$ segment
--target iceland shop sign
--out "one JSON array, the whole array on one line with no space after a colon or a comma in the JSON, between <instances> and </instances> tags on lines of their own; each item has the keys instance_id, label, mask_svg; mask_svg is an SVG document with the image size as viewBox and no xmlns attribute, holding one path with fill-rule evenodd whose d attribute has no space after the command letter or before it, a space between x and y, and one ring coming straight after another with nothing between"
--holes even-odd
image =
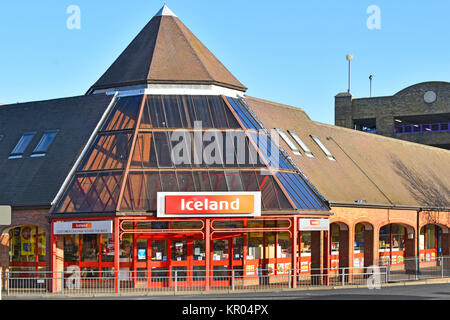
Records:
<instances>
[{"instance_id":1,"label":"iceland shop sign","mask_svg":"<svg viewBox=\"0 0 450 320\"><path fill-rule=\"evenodd\" d=\"M158 192L157 197L158 201L157 210L157 216L160 217L247 217L261 216L261 192Z\"/></svg>"}]
</instances>

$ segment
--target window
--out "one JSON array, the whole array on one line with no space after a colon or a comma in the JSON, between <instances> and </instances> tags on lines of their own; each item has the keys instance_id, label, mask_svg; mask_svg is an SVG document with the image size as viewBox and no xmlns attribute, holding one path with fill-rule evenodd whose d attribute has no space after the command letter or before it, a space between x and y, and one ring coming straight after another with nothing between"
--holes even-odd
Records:
<instances>
[{"instance_id":1,"label":"window","mask_svg":"<svg viewBox=\"0 0 450 320\"><path fill-rule=\"evenodd\" d=\"M21 158L25 150L33 138L35 134L35 132L27 132L22 135L22 136L12 151L8 159L12 159Z\"/></svg>"},{"instance_id":2,"label":"window","mask_svg":"<svg viewBox=\"0 0 450 320\"><path fill-rule=\"evenodd\" d=\"M288 130L289 133L302 149L305 152L306 156L314 158L314 156L311 151L308 147L300 138L297 134L293 131Z\"/></svg>"},{"instance_id":3,"label":"window","mask_svg":"<svg viewBox=\"0 0 450 320\"><path fill-rule=\"evenodd\" d=\"M325 146L317 136L311 135L310 135L311 137L321 149L326 155L327 156L329 160L335 161L335 159L331 153Z\"/></svg>"},{"instance_id":4,"label":"window","mask_svg":"<svg viewBox=\"0 0 450 320\"><path fill-rule=\"evenodd\" d=\"M41 139L33 151L31 157L36 157L45 156L46 153L49 147L53 141L57 133L57 130L47 130L49 131L45 131Z\"/></svg>"},{"instance_id":5,"label":"window","mask_svg":"<svg viewBox=\"0 0 450 320\"><path fill-rule=\"evenodd\" d=\"M294 154L297 155L301 155L298 148L295 145L284 132L280 129L276 129L278 128L275 129L285 142L291 149Z\"/></svg>"}]
</instances>

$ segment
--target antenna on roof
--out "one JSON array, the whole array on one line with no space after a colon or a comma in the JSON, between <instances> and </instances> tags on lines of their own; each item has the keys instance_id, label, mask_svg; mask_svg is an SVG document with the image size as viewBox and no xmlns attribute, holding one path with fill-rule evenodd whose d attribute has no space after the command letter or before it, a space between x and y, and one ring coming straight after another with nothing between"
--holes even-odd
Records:
<instances>
[{"instance_id":1,"label":"antenna on roof","mask_svg":"<svg viewBox=\"0 0 450 320\"><path fill-rule=\"evenodd\" d=\"M353 56L352 54L348 54L346 55L346 59L348 62L348 93L350 93L351 79L351 61L353 60Z\"/></svg>"}]
</instances>

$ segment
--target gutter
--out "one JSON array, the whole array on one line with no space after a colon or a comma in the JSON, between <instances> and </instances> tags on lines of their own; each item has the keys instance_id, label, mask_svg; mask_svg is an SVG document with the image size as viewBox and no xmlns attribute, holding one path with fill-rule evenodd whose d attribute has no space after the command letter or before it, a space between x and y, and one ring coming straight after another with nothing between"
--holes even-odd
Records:
<instances>
[{"instance_id":1,"label":"gutter","mask_svg":"<svg viewBox=\"0 0 450 320\"><path fill-rule=\"evenodd\" d=\"M450 211L450 207L431 207L417 206L409 205L387 204L379 204L363 203L341 202L334 202L330 201L330 206L341 207L367 208L388 209L408 210L433 211Z\"/></svg>"}]
</instances>

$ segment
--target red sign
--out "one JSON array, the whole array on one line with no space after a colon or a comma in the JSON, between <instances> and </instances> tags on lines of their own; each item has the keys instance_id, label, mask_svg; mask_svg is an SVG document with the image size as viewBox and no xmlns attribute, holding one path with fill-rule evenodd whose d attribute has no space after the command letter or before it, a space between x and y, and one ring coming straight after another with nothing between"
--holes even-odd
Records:
<instances>
[{"instance_id":1,"label":"red sign","mask_svg":"<svg viewBox=\"0 0 450 320\"><path fill-rule=\"evenodd\" d=\"M92 228L92 223L72 223L72 227L73 229L77 229Z\"/></svg>"},{"instance_id":2,"label":"red sign","mask_svg":"<svg viewBox=\"0 0 450 320\"><path fill-rule=\"evenodd\" d=\"M158 193L159 200L158 203L158 216L173 215L193 216L224 215L259 215L260 211L260 193L250 192L230 192L226 193L222 192L218 193L213 192L209 193Z\"/></svg>"}]
</instances>

